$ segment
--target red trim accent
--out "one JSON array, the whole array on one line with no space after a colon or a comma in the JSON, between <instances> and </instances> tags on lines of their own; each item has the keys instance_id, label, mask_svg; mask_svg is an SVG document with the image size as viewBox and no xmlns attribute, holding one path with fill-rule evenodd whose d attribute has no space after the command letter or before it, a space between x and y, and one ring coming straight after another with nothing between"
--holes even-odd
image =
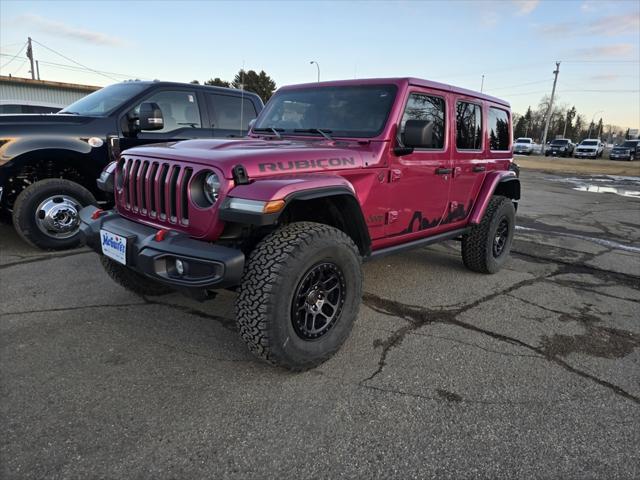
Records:
<instances>
[{"instance_id":1,"label":"red trim accent","mask_svg":"<svg viewBox=\"0 0 640 480\"><path fill-rule=\"evenodd\" d=\"M91 218L93 220L97 220L104 212L105 211L101 209L97 209L92 213Z\"/></svg>"},{"instance_id":2,"label":"red trim accent","mask_svg":"<svg viewBox=\"0 0 640 480\"><path fill-rule=\"evenodd\" d=\"M169 231L168 229L161 229L156 233L154 239L156 240L155 241L159 242L163 241L166 235Z\"/></svg>"}]
</instances>

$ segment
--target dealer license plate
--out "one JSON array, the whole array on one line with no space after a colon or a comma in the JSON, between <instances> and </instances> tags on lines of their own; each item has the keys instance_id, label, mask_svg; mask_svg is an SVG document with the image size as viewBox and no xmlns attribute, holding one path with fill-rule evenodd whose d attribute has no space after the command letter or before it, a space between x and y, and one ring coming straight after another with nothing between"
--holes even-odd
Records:
<instances>
[{"instance_id":1,"label":"dealer license plate","mask_svg":"<svg viewBox=\"0 0 640 480\"><path fill-rule=\"evenodd\" d=\"M124 265L126 265L126 258L127 240L124 236L117 235L105 230L100 230L101 242L102 250L103 254Z\"/></svg>"}]
</instances>

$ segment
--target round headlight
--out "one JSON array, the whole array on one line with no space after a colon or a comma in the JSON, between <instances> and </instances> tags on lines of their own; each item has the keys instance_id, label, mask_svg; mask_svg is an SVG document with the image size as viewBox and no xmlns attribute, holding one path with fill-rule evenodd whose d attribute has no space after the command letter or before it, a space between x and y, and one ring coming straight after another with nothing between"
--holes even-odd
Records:
<instances>
[{"instance_id":1,"label":"round headlight","mask_svg":"<svg viewBox=\"0 0 640 480\"><path fill-rule=\"evenodd\" d=\"M207 200L212 204L213 204L217 201L221 184L218 176L214 173L210 173L205 177L204 186L204 193Z\"/></svg>"}]
</instances>

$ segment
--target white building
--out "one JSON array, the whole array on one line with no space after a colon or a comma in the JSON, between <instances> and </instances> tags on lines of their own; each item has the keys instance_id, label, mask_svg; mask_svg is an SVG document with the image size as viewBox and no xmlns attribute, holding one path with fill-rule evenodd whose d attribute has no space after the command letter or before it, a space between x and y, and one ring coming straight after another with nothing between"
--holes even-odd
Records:
<instances>
[{"instance_id":1,"label":"white building","mask_svg":"<svg viewBox=\"0 0 640 480\"><path fill-rule=\"evenodd\" d=\"M102 87L30 79L7 76L0 76L0 114L5 113L48 113L55 112L92 92Z\"/></svg>"}]
</instances>

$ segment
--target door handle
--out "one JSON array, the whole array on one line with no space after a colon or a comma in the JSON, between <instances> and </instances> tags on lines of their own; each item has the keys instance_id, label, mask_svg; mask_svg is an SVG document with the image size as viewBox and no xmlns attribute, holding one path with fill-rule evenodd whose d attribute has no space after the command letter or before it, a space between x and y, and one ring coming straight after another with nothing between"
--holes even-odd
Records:
<instances>
[{"instance_id":1,"label":"door handle","mask_svg":"<svg viewBox=\"0 0 640 480\"><path fill-rule=\"evenodd\" d=\"M447 175L452 173L453 169L451 168L437 168L435 172L438 175Z\"/></svg>"},{"instance_id":2,"label":"door handle","mask_svg":"<svg viewBox=\"0 0 640 480\"><path fill-rule=\"evenodd\" d=\"M485 171L485 167L483 166L474 166L472 170L474 171L472 172L483 172Z\"/></svg>"}]
</instances>

